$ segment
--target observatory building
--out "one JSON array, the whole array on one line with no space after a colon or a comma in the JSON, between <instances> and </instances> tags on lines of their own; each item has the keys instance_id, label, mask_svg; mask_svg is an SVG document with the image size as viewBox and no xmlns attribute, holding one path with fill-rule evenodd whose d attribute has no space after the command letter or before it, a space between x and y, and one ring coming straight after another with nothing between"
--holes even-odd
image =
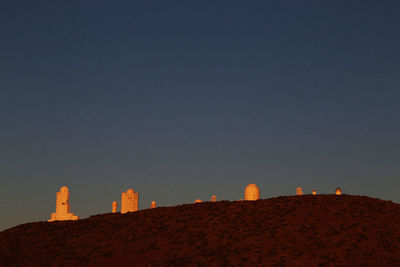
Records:
<instances>
[{"instance_id":1,"label":"observatory building","mask_svg":"<svg viewBox=\"0 0 400 267\"><path fill-rule=\"evenodd\" d=\"M62 186L59 192L57 192L56 205L56 212L51 214L51 219L47 221L51 222L54 221L74 220L78 220L80 218L79 217L70 212L69 195L69 191L67 187L66 186Z\"/></svg>"},{"instance_id":2,"label":"observatory building","mask_svg":"<svg viewBox=\"0 0 400 267\"><path fill-rule=\"evenodd\" d=\"M116 201L113 201L112 204L112 213L116 213L117 211L117 207L118 205Z\"/></svg>"},{"instance_id":3,"label":"observatory building","mask_svg":"<svg viewBox=\"0 0 400 267\"><path fill-rule=\"evenodd\" d=\"M152 209L156 208L156 201L152 201L150 207Z\"/></svg>"},{"instance_id":4,"label":"observatory building","mask_svg":"<svg viewBox=\"0 0 400 267\"><path fill-rule=\"evenodd\" d=\"M342 190L340 188L336 188L335 193L337 195L342 195Z\"/></svg>"},{"instance_id":5,"label":"observatory building","mask_svg":"<svg viewBox=\"0 0 400 267\"><path fill-rule=\"evenodd\" d=\"M297 187L296 190L296 195L303 195L303 192L301 187Z\"/></svg>"},{"instance_id":6,"label":"observatory building","mask_svg":"<svg viewBox=\"0 0 400 267\"><path fill-rule=\"evenodd\" d=\"M121 213L133 212L138 210L138 194L136 191L135 193L133 189L129 189L125 192L122 192L121 197Z\"/></svg>"},{"instance_id":7,"label":"observatory building","mask_svg":"<svg viewBox=\"0 0 400 267\"><path fill-rule=\"evenodd\" d=\"M216 195L212 195L210 201L212 202L216 202L217 200L217 199Z\"/></svg>"},{"instance_id":8,"label":"observatory building","mask_svg":"<svg viewBox=\"0 0 400 267\"><path fill-rule=\"evenodd\" d=\"M255 184L248 184L245 189L244 192L244 200L258 200L260 197L260 192L258 186Z\"/></svg>"}]
</instances>

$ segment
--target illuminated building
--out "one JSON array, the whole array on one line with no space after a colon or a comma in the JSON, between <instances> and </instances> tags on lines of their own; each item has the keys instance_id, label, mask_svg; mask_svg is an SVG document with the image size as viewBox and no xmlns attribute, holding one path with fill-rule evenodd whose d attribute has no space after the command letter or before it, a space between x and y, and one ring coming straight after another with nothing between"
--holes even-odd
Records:
<instances>
[{"instance_id":1,"label":"illuminated building","mask_svg":"<svg viewBox=\"0 0 400 267\"><path fill-rule=\"evenodd\" d=\"M56 212L51 214L51 218L48 222L56 221L73 220L77 220L80 218L79 217L70 212L69 195L69 191L67 187L66 186L62 186L59 192L57 192L56 205Z\"/></svg>"},{"instance_id":2,"label":"illuminated building","mask_svg":"<svg viewBox=\"0 0 400 267\"><path fill-rule=\"evenodd\" d=\"M245 189L244 192L244 200L258 200L260 197L260 192L258 186L254 184L248 184Z\"/></svg>"},{"instance_id":3,"label":"illuminated building","mask_svg":"<svg viewBox=\"0 0 400 267\"><path fill-rule=\"evenodd\" d=\"M296 188L296 195L303 195L303 192L301 187L297 187L299 188Z\"/></svg>"},{"instance_id":4,"label":"illuminated building","mask_svg":"<svg viewBox=\"0 0 400 267\"><path fill-rule=\"evenodd\" d=\"M113 201L112 204L112 213L116 213L117 211L117 205L118 205L116 201Z\"/></svg>"},{"instance_id":5,"label":"illuminated building","mask_svg":"<svg viewBox=\"0 0 400 267\"><path fill-rule=\"evenodd\" d=\"M121 213L133 212L138 210L138 194L136 191L135 193L133 189L129 189L125 192L122 192L121 197Z\"/></svg>"},{"instance_id":6,"label":"illuminated building","mask_svg":"<svg viewBox=\"0 0 400 267\"><path fill-rule=\"evenodd\" d=\"M337 195L342 195L342 190L340 188L336 188L335 193Z\"/></svg>"}]
</instances>

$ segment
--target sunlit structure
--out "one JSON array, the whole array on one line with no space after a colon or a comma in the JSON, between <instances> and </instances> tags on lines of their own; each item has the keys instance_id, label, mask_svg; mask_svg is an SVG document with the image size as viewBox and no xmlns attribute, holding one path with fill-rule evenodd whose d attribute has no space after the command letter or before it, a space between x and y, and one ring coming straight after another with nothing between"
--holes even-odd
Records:
<instances>
[{"instance_id":1,"label":"sunlit structure","mask_svg":"<svg viewBox=\"0 0 400 267\"><path fill-rule=\"evenodd\" d=\"M260 191L257 185L255 184L248 184L245 189L244 192L244 200L258 200L260 197Z\"/></svg>"},{"instance_id":2,"label":"sunlit structure","mask_svg":"<svg viewBox=\"0 0 400 267\"><path fill-rule=\"evenodd\" d=\"M210 201L212 202L216 202L217 200L217 199L216 195L212 195Z\"/></svg>"},{"instance_id":3,"label":"sunlit structure","mask_svg":"<svg viewBox=\"0 0 400 267\"><path fill-rule=\"evenodd\" d=\"M342 190L340 188L336 188L335 193L337 195L342 195Z\"/></svg>"},{"instance_id":4,"label":"sunlit structure","mask_svg":"<svg viewBox=\"0 0 400 267\"><path fill-rule=\"evenodd\" d=\"M303 195L303 192L301 187L297 187L296 190L296 195Z\"/></svg>"},{"instance_id":5,"label":"sunlit structure","mask_svg":"<svg viewBox=\"0 0 400 267\"><path fill-rule=\"evenodd\" d=\"M156 208L156 202L154 201L152 201L150 207L151 209Z\"/></svg>"},{"instance_id":6,"label":"sunlit structure","mask_svg":"<svg viewBox=\"0 0 400 267\"><path fill-rule=\"evenodd\" d=\"M318 192L314 189L312 192L312 195L316 195L317 193Z\"/></svg>"},{"instance_id":7,"label":"sunlit structure","mask_svg":"<svg viewBox=\"0 0 400 267\"><path fill-rule=\"evenodd\" d=\"M129 189L125 192L122 192L121 197L121 213L133 212L138 210L138 194L136 191L135 193L133 189Z\"/></svg>"},{"instance_id":8,"label":"sunlit structure","mask_svg":"<svg viewBox=\"0 0 400 267\"><path fill-rule=\"evenodd\" d=\"M57 192L56 205L56 212L51 214L51 219L47 221L50 221L48 222L57 221L73 220L77 220L80 218L79 217L70 212L69 195L69 191L67 187L66 186L62 186L59 192Z\"/></svg>"},{"instance_id":9,"label":"sunlit structure","mask_svg":"<svg viewBox=\"0 0 400 267\"><path fill-rule=\"evenodd\" d=\"M199 199L197 199L193 202L196 203L201 203L203 201Z\"/></svg>"},{"instance_id":10,"label":"sunlit structure","mask_svg":"<svg viewBox=\"0 0 400 267\"><path fill-rule=\"evenodd\" d=\"M116 201L113 201L112 204L112 213L116 213L117 211L117 207L118 205Z\"/></svg>"}]
</instances>

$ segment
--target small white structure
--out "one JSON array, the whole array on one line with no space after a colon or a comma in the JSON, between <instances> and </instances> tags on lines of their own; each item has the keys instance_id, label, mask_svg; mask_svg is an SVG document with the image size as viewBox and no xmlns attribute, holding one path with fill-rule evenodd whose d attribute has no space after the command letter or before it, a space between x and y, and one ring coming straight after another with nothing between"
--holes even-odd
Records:
<instances>
[{"instance_id":1,"label":"small white structure","mask_svg":"<svg viewBox=\"0 0 400 267\"><path fill-rule=\"evenodd\" d=\"M117 207L118 205L116 201L113 201L112 204L112 213L116 213L117 211Z\"/></svg>"},{"instance_id":2,"label":"small white structure","mask_svg":"<svg viewBox=\"0 0 400 267\"><path fill-rule=\"evenodd\" d=\"M296 190L296 195L303 195L303 192L301 187L297 187Z\"/></svg>"},{"instance_id":3,"label":"small white structure","mask_svg":"<svg viewBox=\"0 0 400 267\"><path fill-rule=\"evenodd\" d=\"M250 200L252 201L260 199L260 191L257 185L255 184L248 184L245 189L244 192L244 200Z\"/></svg>"},{"instance_id":4,"label":"small white structure","mask_svg":"<svg viewBox=\"0 0 400 267\"><path fill-rule=\"evenodd\" d=\"M312 192L312 195L316 195L317 193L318 192L314 189Z\"/></svg>"},{"instance_id":5,"label":"small white structure","mask_svg":"<svg viewBox=\"0 0 400 267\"><path fill-rule=\"evenodd\" d=\"M337 195L342 195L342 190L340 188L336 188L335 193Z\"/></svg>"}]
</instances>

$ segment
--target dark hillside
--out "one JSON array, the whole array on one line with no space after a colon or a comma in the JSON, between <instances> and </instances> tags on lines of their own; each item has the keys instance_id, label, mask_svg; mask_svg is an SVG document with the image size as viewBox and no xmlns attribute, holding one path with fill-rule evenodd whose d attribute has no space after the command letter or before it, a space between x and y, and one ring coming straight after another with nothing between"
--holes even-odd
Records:
<instances>
[{"instance_id":1,"label":"dark hillside","mask_svg":"<svg viewBox=\"0 0 400 267\"><path fill-rule=\"evenodd\" d=\"M281 197L255 201L211 202L145 210L126 214L103 214L80 220L54 223L42 222L25 224L0 232L0 266L88 266L195 265L210 266L237 265L241 263L246 266L261 264L267 266L400 266L400 205L387 201L360 196L312 195Z\"/></svg>"}]
</instances>

